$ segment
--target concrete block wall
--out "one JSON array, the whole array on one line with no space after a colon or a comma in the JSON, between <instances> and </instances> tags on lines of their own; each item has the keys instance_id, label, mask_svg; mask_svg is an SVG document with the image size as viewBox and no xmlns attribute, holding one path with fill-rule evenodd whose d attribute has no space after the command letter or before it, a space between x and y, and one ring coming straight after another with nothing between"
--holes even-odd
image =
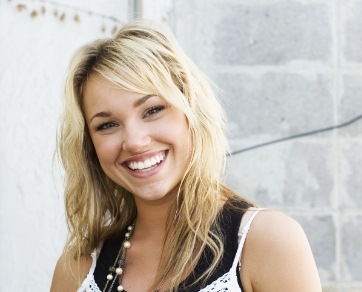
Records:
<instances>
[{"instance_id":1,"label":"concrete block wall","mask_svg":"<svg viewBox=\"0 0 362 292\"><path fill-rule=\"evenodd\" d=\"M142 0L143 16L164 21L170 25L183 47L194 60L223 90L222 99L230 121L230 139L232 151L342 123L362 114L362 37L362 0ZM55 262L64 244L66 233L63 204L61 171L53 159L57 121L61 108L62 84L69 59L76 47L96 37L109 36L113 28L129 19L131 1L101 1L85 0L80 3L69 0L59 2L0 0L0 138L0 271L1 291L43 291L48 291ZM362 121L346 127L250 150L231 156L226 180L237 192L263 206L283 210L298 220L304 227L314 252L325 292L362 292Z\"/></svg>"},{"instance_id":2,"label":"concrete block wall","mask_svg":"<svg viewBox=\"0 0 362 292\"><path fill-rule=\"evenodd\" d=\"M175 1L164 20L171 24L179 40L198 65L205 71L223 91L223 100L230 122L230 139L233 152L267 142L317 130L344 123L362 114L362 23L361 18L362 0L199 0L195 1ZM347 127L322 132L242 152L230 157L227 182L242 195L253 200L259 205L279 209L289 214L300 222L305 230L313 250L325 291L362 291L362 223L362 120Z\"/></svg>"}]
</instances>

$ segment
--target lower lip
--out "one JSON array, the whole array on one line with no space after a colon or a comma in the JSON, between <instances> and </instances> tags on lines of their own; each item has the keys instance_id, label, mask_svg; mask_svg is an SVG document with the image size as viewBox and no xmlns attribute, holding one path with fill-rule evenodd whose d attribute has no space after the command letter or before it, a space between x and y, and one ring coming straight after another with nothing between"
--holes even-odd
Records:
<instances>
[{"instance_id":1,"label":"lower lip","mask_svg":"<svg viewBox=\"0 0 362 292\"><path fill-rule=\"evenodd\" d=\"M139 178L146 178L152 176L158 172L162 167L164 163L167 158L167 153L165 153L165 156L163 160L159 163L154 166L147 169L141 170L142 171L136 170L132 170L126 166L123 166L126 168L127 172L131 174L133 176Z\"/></svg>"}]
</instances>

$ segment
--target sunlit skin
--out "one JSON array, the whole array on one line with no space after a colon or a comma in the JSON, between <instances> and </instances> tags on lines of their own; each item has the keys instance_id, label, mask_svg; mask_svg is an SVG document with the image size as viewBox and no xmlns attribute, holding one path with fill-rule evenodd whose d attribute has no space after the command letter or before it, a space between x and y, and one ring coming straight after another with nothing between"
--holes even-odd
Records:
<instances>
[{"instance_id":1,"label":"sunlit skin","mask_svg":"<svg viewBox=\"0 0 362 292\"><path fill-rule=\"evenodd\" d=\"M172 200L177 194L179 184L185 173L189 161L191 142L187 120L183 112L169 105L160 96L139 94L124 90L99 75L92 75L86 84L84 94L84 104L86 120L97 155L103 170L110 179L133 194L136 202L154 204L163 200Z\"/></svg>"}]
</instances>

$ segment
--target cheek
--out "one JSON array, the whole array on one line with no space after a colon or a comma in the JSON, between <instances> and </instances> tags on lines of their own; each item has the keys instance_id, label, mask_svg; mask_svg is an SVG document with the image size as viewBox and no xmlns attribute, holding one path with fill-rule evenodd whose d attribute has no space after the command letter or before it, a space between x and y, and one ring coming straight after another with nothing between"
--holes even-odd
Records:
<instances>
[{"instance_id":1,"label":"cheek","mask_svg":"<svg viewBox=\"0 0 362 292\"><path fill-rule=\"evenodd\" d=\"M96 153L101 164L102 164L114 161L115 157L116 158L119 151L118 140L111 137L108 137L104 139L94 139L93 142L96 152Z\"/></svg>"},{"instance_id":2,"label":"cheek","mask_svg":"<svg viewBox=\"0 0 362 292\"><path fill-rule=\"evenodd\" d=\"M172 136L173 141L177 143L183 141L185 144L187 140L186 140L189 135L188 130L188 126L186 120L182 117L178 118L174 117L171 117L161 122L158 128L162 133L170 137L171 138Z\"/></svg>"},{"instance_id":3,"label":"cheek","mask_svg":"<svg viewBox=\"0 0 362 292\"><path fill-rule=\"evenodd\" d=\"M164 133L168 133L169 136L171 136L173 141L175 145L181 152L184 158L188 158L185 160L188 160L191 152L193 143L192 142L192 136L186 119L183 115L177 119L174 119L168 123L167 124L168 129L164 131L166 132Z\"/></svg>"}]
</instances>

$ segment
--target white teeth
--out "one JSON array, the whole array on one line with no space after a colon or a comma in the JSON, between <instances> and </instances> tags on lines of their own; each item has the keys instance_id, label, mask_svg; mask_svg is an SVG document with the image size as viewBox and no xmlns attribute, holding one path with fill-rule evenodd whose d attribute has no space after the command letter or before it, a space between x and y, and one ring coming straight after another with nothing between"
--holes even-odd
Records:
<instances>
[{"instance_id":1,"label":"white teeth","mask_svg":"<svg viewBox=\"0 0 362 292\"><path fill-rule=\"evenodd\" d=\"M144 167L144 166L143 162L138 162L137 165L137 169L143 169Z\"/></svg>"},{"instance_id":2,"label":"white teeth","mask_svg":"<svg viewBox=\"0 0 362 292\"><path fill-rule=\"evenodd\" d=\"M164 157L165 157L164 154L158 154L153 157L149 158L144 161L140 161L136 162L135 161L131 162L128 162L127 165L130 169L135 170L141 170L149 168L154 166L162 161L163 161Z\"/></svg>"},{"instance_id":3,"label":"white teeth","mask_svg":"<svg viewBox=\"0 0 362 292\"><path fill-rule=\"evenodd\" d=\"M147 168L151 167L152 165L151 161L148 159L144 161L144 167Z\"/></svg>"}]
</instances>

